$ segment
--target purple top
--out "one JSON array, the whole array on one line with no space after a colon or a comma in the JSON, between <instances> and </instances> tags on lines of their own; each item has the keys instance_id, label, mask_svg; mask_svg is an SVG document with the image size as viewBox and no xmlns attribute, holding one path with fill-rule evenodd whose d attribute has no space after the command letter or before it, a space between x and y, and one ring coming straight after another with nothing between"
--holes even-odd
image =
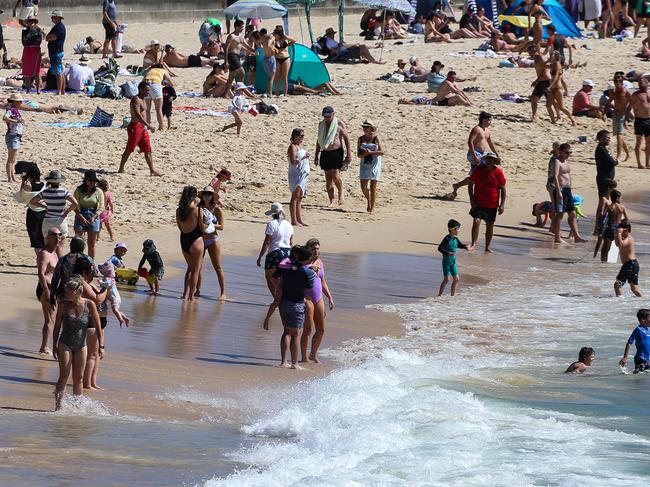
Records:
<instances>
[{"instance_id":1,"label":"purple top","mask_svg":"<svg viewBox=\"0 0 650 487\"><path fill-rule=\"evenodd\" d=\"M317 279L314 280L313 288L306 290L305 295L306 299L310 300L314 304L318 303L322 298L322 280L324 277L324 265L320 259L316 259L318 260L311 265L319 267L319 270L317 274Z\"/></svg>"}]
</instances>

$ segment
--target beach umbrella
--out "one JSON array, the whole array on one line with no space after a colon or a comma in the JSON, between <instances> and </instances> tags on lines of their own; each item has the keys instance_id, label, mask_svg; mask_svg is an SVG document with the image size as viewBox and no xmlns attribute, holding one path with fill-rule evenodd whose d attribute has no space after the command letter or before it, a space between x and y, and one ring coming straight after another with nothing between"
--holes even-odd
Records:
<instances>
[{"instance_id":1,"label":"beach umbrella","mask_svg":"<svg viewBox=\"0 0 650 487\"><path fill-rule=\"evenodd\" d=\"M499 22L507 22L517 27L524 28L528 29L532 27L533 19L529 19L529 16L519 15L499 15ZM546 19L541 20L543 26L549 25L553 21Z\"/></svg>"},{"instance_id":2,"label":"beach umbrella","mask_svg":"<svg viewBox=\"0 0 650 487\"><path fill-rule=\"evenodd\" d=\"M309 34L311 43L314 44L314 37L311 22L311 14L312 4L321 3L327 0L279 0L280 3L284 5L304 5ZM345 0L338 0L338 28L339 40L342 44L344 40L343 26L345 5Z\"/></svg>"},{"instance_id":3,"label":"beach umbrella","mask_svg":"<svg viewBox=\"0 0 650 487\"><path fill-rule=\"evenodd\" d=\"M415 9L408 0L353 0L355 3L371 8L403 12L407 14L415 13Z\"/></svg>"},{"instance_id":4,"label":"beach umbrella","mask_svg":"<svg viewBox=\"0 0 650 487\"><path fill-rule=\"evenodd\" d=\"M283 17L287 15L287 8L283 6L274 0L239 0L225 9L224 10L224 14L232 17L265 19Z\"/></svg>"}]
</instances>

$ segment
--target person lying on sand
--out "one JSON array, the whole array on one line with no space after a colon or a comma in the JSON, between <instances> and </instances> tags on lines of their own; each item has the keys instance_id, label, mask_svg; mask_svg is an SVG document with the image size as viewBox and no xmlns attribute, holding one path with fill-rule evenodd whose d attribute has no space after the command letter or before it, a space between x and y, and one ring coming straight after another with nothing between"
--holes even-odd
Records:
<instances>
[{"instance_id":1,"label":"person lying on sand","mask_svg":"<svg viewBox=\"0 0 650 487\"><path fill-rule=\"evenodd\" d=\"M368 48L365 44L350 44L337 42L334 38L336 31L330 27L325 31L325 45L329 53L330 59L334 62L357 59L375 64L385 64L385 61L377 61L371 54Z\"/></svg>"},{"instance_id":2,"label":"person lying on sand","mask_svg":"<svg viewBox=\"0 0 650 487\"><path fill-rule=\"evenodd\" d=\"M79 115L83 113L83 109L81 108L61 104L55 105L48 105L30 100L22 100L17 106L18 110L38 112L53 114L60 114L64 113L79 114ZM0 109L7 109L8 105L8 100L5 98L0 98Z\"/></svg>"},{"instance_id":3,"label":"person lying on sand","mask_svg":"<svg viewBox=\"0 0 650 487\"><path fill-rule=\"evenodd\" d=\"M318 95L326 93L330 93L334 95L341 95L342 93L335 89L331 82L327 82L317 86L313 89L303 86L299 84L289 83L288 86L288 95Z\"/></svg>"},{"instance_id":4,"label":"person lying on sand","mask_svg":"<svg viewBox=\"0 0 650 487\"><path fill-rule=\"evenodd\" d=\"M186 56L177 51L175 47L168 44L164 48L164 55L162 59L163 63L166 63L169 67L176 68L201 67L210 66L215 62L209 58L198 55L192 55Z\"/></svg>"}]
</instances>

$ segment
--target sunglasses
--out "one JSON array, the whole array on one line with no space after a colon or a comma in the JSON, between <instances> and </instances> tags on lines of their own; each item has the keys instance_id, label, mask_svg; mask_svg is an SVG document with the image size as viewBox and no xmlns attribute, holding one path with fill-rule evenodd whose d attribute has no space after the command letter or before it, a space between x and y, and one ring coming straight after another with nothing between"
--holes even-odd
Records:
<instances>
[{"instance_id":1,"label":"sunglasses","mask_svg":"<svg viewBox=\"0 0 650 487\"><path fill-rule=\"evenodd\" d=\"M62 234L58 233L50 233L49 232L48 237L57 237L55 238L59 239L63 238Z\"/></svg>"}]
</instances>

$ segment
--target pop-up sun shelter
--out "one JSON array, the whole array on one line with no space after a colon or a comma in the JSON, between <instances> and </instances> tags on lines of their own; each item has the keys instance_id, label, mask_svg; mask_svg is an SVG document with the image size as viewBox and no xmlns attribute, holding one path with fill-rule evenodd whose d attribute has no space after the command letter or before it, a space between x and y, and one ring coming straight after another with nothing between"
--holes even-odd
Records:
<instances>
[{"instance_id":1,"label":"pop-up sun shelter","mask_svg":"<svg viewBox=\"0 0 650 487\"><path fill-rule=\"evenodd\" d=\"M314 88L331 80L327 69L318 55L304 45L298 44L292 44L289 48L289 52L291 60L291 66L289 72L289 82L295 84L301 84L310 88ZM266 92L268 82L268 78L264 70L263 63L263 51L259 48L256 63L256 68L255 89L257 93L262 93Z\"/></svg>"},{"instance_id":2,"label":"pop-up sun shelter","mask_svg":"<svg viewBox=\"0 0 650 487\"><path fill-rule=\"evenodd\" d=\"M554 26L558 34L568 37L577 38L582 36L581 32L572 19L564 7L556 0L544 0L543 7L550 17ZM507 16L528 16L525 11L523 2L517 1L503 13ZM544 38L548 35L544 27ZM521 29L516 31L519 33L523 32Z\"/></svg>"}]
</instances>

